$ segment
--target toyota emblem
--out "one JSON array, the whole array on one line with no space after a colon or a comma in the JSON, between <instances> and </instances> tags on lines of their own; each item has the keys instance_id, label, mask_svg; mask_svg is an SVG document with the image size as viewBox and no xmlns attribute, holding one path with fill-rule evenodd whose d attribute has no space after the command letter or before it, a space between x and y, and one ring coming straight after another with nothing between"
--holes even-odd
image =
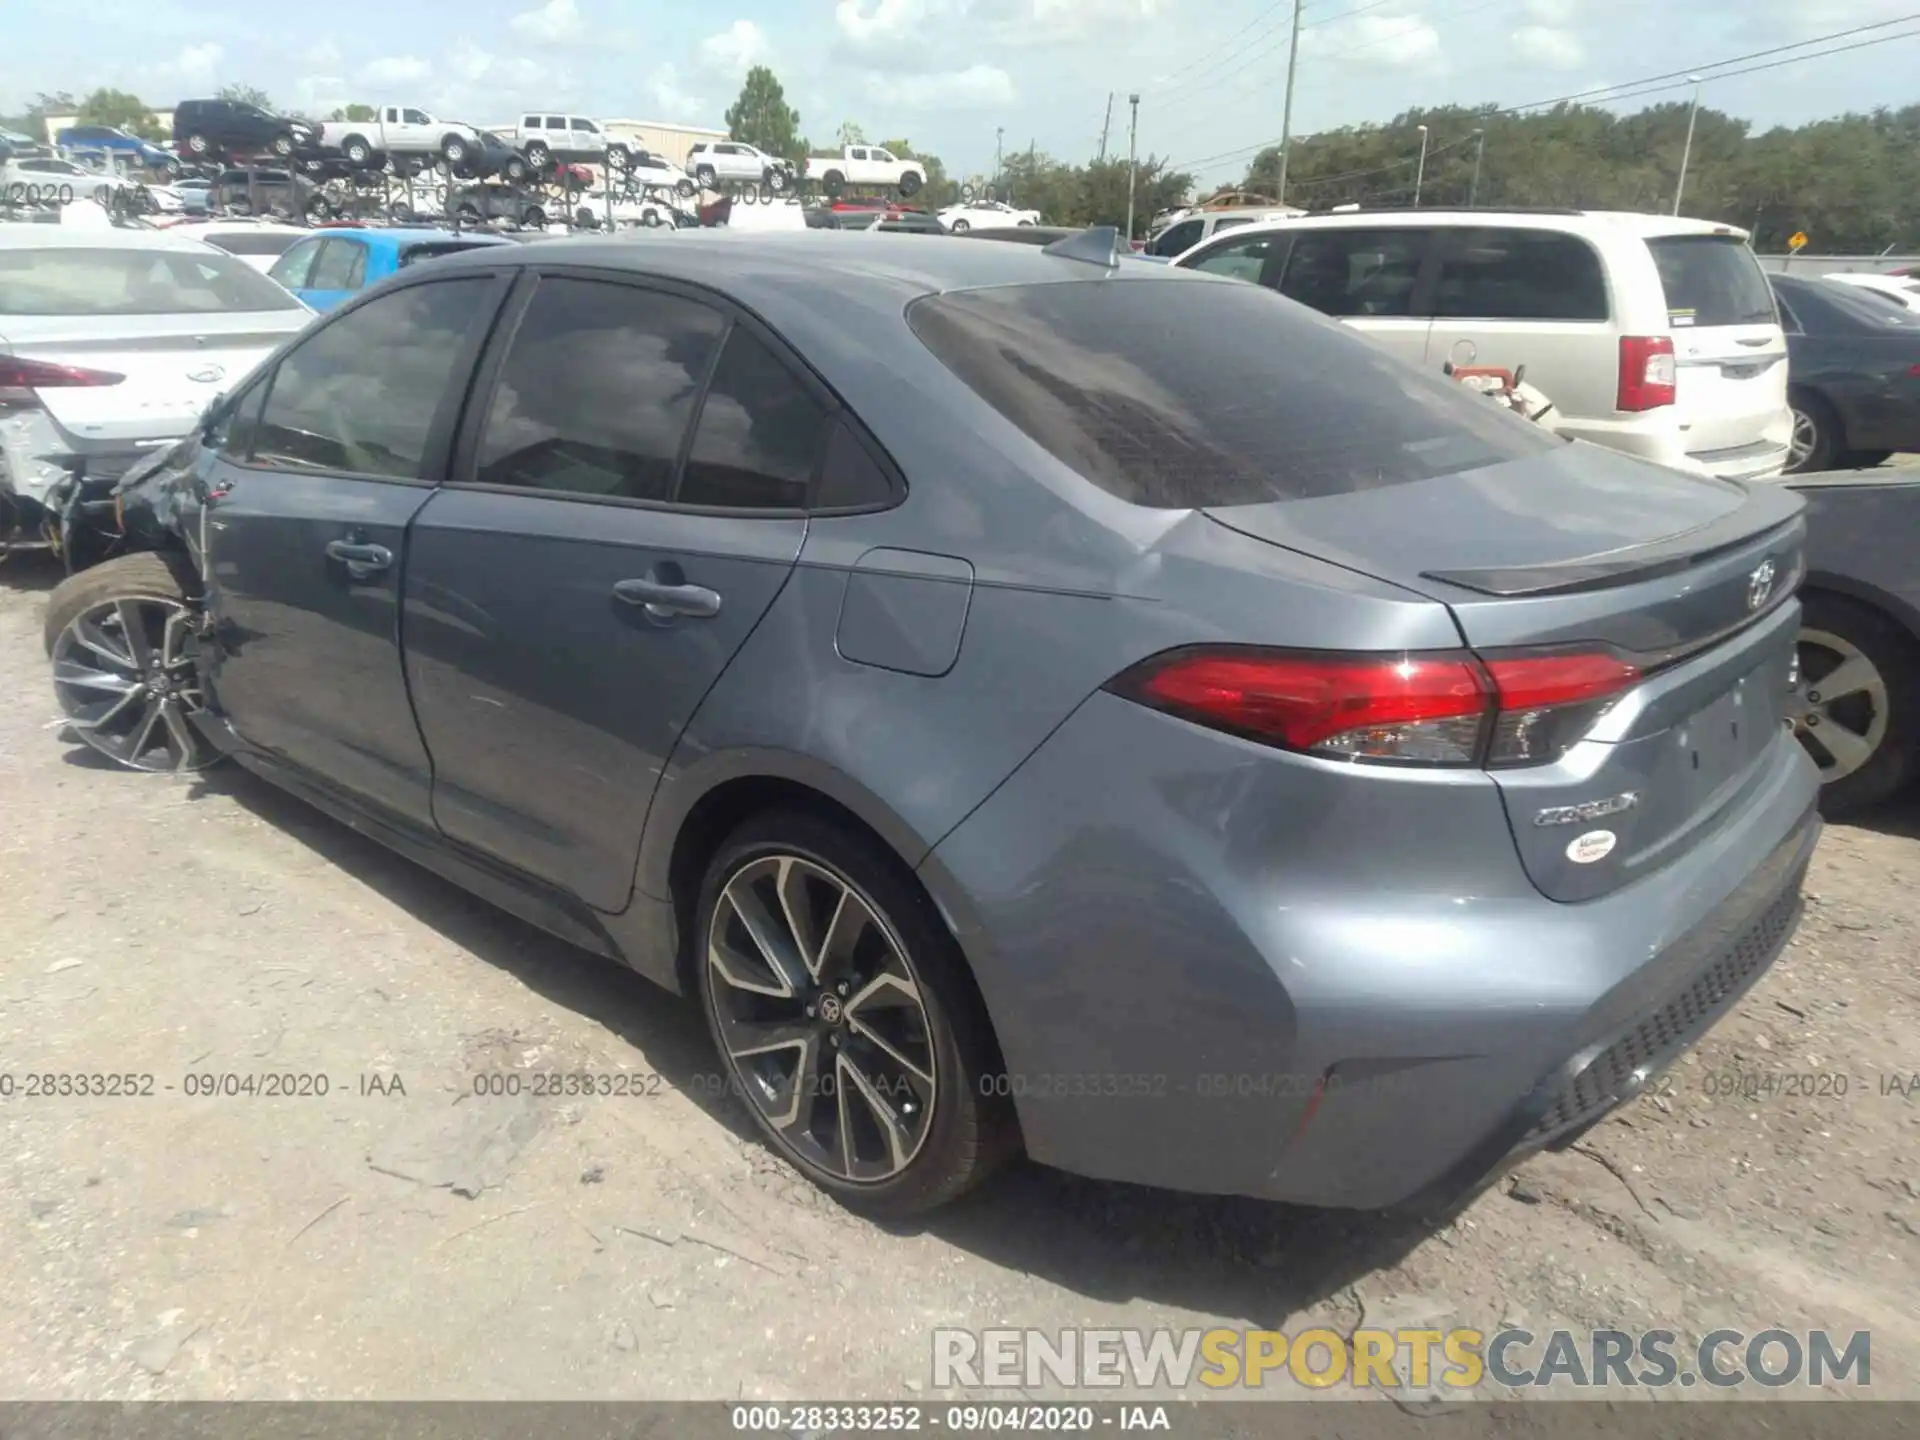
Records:
<instances>
[{"instance_id":1,"label":"toyota emblem","mask_svg":"<svg viewBox=\"0 0 1920 1440\"><path fill-rule=\"evenodd\" d=\"M1747 604L1750 611L1756 611L1766 604L1772 593L1776 570L1773 560L1769 559L1764 561L1749 574L1747 588Z\"/></svg>"},{"instance_id":2,"label":"toyota emblem","mask_svg":"<svg viewBox=\"0 0 1920 1440\"><path fill-rule=\"evenodd\" d=\"M197 383L212 383L224 378L226 372L223 366L212 364L194 369L188 372L186 378Z\"/></svg>"}]
</instances>

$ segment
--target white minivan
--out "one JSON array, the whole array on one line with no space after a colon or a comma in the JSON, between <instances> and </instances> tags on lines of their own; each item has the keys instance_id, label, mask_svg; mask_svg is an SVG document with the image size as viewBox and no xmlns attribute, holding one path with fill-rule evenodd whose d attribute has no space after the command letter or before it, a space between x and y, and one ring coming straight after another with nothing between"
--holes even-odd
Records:
<instances>
[{"instance_id":1,"label":"white minivan","mask_svg":"<svg viewBox=\"0 0 1920 1440\"><path fill-rule=\"evenodd\" d=\"M1620 212L1423 210L1327 215L1259 223L1188 249L1173 264L1255 281L1346 322L1415 364L1519 370L1554 402L1559 432L1676 467L1741 479L1776 476L1787 463L1792 424L1787 398L1787 346L1770 288L1742 230L1703 221Z\"/></svg>"}]
</instances>

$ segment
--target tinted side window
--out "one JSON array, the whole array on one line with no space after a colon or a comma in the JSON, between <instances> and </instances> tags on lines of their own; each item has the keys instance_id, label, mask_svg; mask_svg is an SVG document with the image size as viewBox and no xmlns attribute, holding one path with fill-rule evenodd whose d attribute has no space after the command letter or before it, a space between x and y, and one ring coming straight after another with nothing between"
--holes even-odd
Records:
<instances>
[{"instance_id":1,"label":"tinted side window","mask_svg":"<svg viewBox=\"0 0 1920 1440\"><path fill-rule=\"evenodd\" d=\"M1260 235L1241 238L1214 248L1202 257L1184 267L1254 282L1259 281L1267 264L1281 252L1285 244L1285 236Z\"/></svg>"},{"instance_id":2,"label":"tinted side window","mask_svg":"<svg viewBox=\"0 0 1920 1440\"><path fill-rule=\"evenodd\" d=\"M1205 219L1190 219L1172 226L1149 244L1147 252L1156 256L1173 257L1196 244L1203 238Z\"/></svg>"},{"instance_id":3,"label":"tinted side window","mask_svg":"<svg viewBox=\"0 0 1920 1440\"><path fill-rule=\"evenodd\" d=\"M843 418L833 424L827 442L813 505L816 510L840 510L873 507L891 504L898 497L895 487L885 471Z\"/></svg>"},{"instance_id":4,"label":"tinted side window","mask_svg":"<svg viewBox=\"0 0 1920 1440\"><path fill-rule=\"evenodd\" d=\"M907 319L921 341L1000 416L1090 483L1135 505L1160 508L1237 505L1342 494L1427 479L1549 452L1564 442L1431 371L1405 364L1369 339L1302 312L1263 287L1207 284L1173 274L1123 282L1014 285L947 293L913 302Z\"/></svg>"},{"instance_id":5,"label":"tinted side window","mask_svg":"<svg viewBox=\"0 0 1920 1440\"><path fill-rule=\"evenodd\" d=\"M1280 287L1282 293L1323 313L1343 317L1401 317L1411 315L1413 290L1431 231L1391 228L1370 230L1302 229L1297 235Z\"/></svg>"},{"instance_id":6,"label":"tinted side window","mask_svg":"<svg viewBox=\"0 0 1920 1440\"><path fill-rule=\"evenodd\" d=\"M1588 243L1572 235L1541 230L1470 230L1450 237L1440 267L1434 303L1435 315L1448 318L1580 321L1606 321L1609 317L1607 289L1599 257Z\"/></svg>"},{"instance_id":7,"label":"tinted side window","mask_svg":"<svg viewBox=\"0 0 1920 1440\"><path fill-rule=\"evenodd\" d=\"M489 410L475 477L480 483L657 501L670 500L679 451L725 324L720 314L706 306L674 295L611 282L550 278L541 281L510 344Z\"/></svg>"},{"instance_id":8,"label":"tinted side window","mask_svg":"<svg viewBox=\"0 0 1920 1440\"><path fill-rule=\"evenodd\" d=\"M356 260L364 267L364 249L355 242L335 239L324 243L309 282L309 287L318 290L345 290L353 288L353 273Z\"/></svg>"},{"instance_id":9,"label":"tinted side window","mask_svg":"<svg viewBox=\"0 0 1920 1440\"><path fill-rule=\"evenodd\" d=\"M545 121L545 128L552 130L565 130L567 126L564 117L554 116L546 116Z\"/></svg>"},{"instance_id":10,"label":"tinted side window","mask_svg":"<svg viewBox=\"0 0 1920 1440\"><path fill-rule=\"evenodd\" d=\"M226 409L220 421L208 434L208 445L223 456L245 458L250 452L254 444L263 403L270 385L270 377L263 376Z\"/></svg>"},{"instance_id":11,"label":"tinted side window","mask_svg":"<svg viewBox=\"0 0 1920 1440\"><path fill-rule=\"evenodd\" d=\"M254 463L408 479L426 478L426 444L437 414L448 395L469 331L484 318L490 280L477 277L411 287L375 300L312 333L282 360L270 389L253 452Z\"/></svg>"},{"instance_id":12,"label":"tinted side window","mask_svg":"<svg viewBox=\"0 0 1920 1440\"><path fill-rule=\"evenodd\" d=\"M686 505L790 509L803 508L825 435L826 412L814 397L756 335L737 325L729 335L705 399L677 499Z\"/></svg>"}]
</instances>

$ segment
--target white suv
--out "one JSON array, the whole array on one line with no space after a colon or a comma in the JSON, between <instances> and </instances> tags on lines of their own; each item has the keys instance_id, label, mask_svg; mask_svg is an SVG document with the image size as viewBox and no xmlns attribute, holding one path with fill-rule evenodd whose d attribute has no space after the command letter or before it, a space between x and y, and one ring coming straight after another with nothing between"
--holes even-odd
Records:
<instances>
[{"instance_id":1,"label":"white suv","mask_svg":"<svg viewBox=\"0 0 1920 1440\"><path fill-rule=\"evenodd\" d=\"M746 181L766 184L771 190L778 191L788 188L794 179L793 167L788 161L766 154L747 142L728 140L715 142L698 142L691 146L685 168L703 188L712 188L716 181Z\"/></svg>"},{"instance_id":2,"label":"white suv","mask_svg":"<svg viewBox=\"0 0 1920 1440\"><path fill-rule=\"evenodd\" d=\"M1792 424L1787 399L1787 347L1769 285L1741 230L1708 222L1620 212L1424 210L1326 215L1259 224L1184 251L1173 264L1256 281L1348 323L1415 364L1518 368L1555 403L1556 430L1674 467L1740 479L1776 476L1787 463Z\"/></svg>"}]
</instances>

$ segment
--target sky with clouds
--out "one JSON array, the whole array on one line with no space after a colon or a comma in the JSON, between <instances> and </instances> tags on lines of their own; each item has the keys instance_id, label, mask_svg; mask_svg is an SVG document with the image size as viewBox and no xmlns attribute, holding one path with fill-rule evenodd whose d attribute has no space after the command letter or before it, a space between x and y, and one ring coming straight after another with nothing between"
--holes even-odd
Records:
<instances>
[{"instance_id":1,"label":"sky with clouds","mask_svg":"<svg viewBox=\"0 0 1920 1440\"><path fill-rule=\"evenodd\" d=\"M35 91L123 87L160 106L234 82L260 86L285 107L312 114L355 100L417 103L447 118L502 124L523 106L720 127L748 66L771 65L816 142L853 119L872 137L906 137L962 175L990 169L997 143L1083 159L1097 149L1110 91L1114 96L1110 149L1125 154L1128 93L1140 93L1139 147L1216 179L1240 174L1248 148L1279 135L1291 0L527 0L416 0L409 6L337 0L289 13L240 0L88 0L83 26L66 0L5 0L0 26L10 61L0 68L0 113L19 109ZM1698 66L1920 11L1920 0L1520 0L1306 0L1293 122L1297 132L1388 118L1411 105L1488 102L1519 105ZM1919 99L1920 37L1707 84L1707 103L1766 125ZM1864 33L1837 44L1920 29L1913 24Z\"/></svg>"}]
</instances>

